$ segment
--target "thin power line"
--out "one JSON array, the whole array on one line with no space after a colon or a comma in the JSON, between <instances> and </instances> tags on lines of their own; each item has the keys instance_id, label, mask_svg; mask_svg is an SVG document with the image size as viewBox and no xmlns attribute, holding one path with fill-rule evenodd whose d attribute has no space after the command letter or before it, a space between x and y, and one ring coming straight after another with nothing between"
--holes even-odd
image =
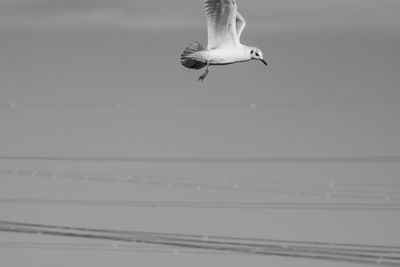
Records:
<instances>
[{"instance_id":1,"label":"thin power line","mask_svg":"<svg viewBox=\"0 0 400 267\"><path fill-rule=\"evenodd\" d=\"M155 103L151 104L119 103L59 103L23 103L19 102L4 103L0 103L0 108L37 109L107 109L153 109L201 109L205 110L214 109L250 109L282 107L313 107L348 106L381 105L395 105L400 103L399 99L393 98L395 99L386 99L371 101L364 101L356 99L355 100L339 101L296 101L276 103L258 103L254 101L247 103L193 103L159 104Z\"/></svg>"},{"instance_id":2,"label":"thin power line","mask_svg":"<svg viewBox=\"0 0 400 267\"><path fill-rule=\"evenodd\" d=\"M348 156L326 157L245 157L102 157L58 156L12 156L2 155L0 158L1 161L11 160L9 161L36 161L77 162L106 162L149 163L168 163L191 164L358 164L381 163L400 163L400 156Z\"/></svg>"},{"instance_id":3,"label":"thin power line","mask_svg":"<svg viewBox=\"0 0 400 267\"><path fill-rule=\"evenodd\" d=\"M115 231L86 228L77 228L60 226L29 224L14 222L6 222L4 221L0 223L0 231L14 233L47 235L52 236L89 239L94 240L102 240L123 242L140 244L155 245L178 248L226 252L230 254L242 254L272 256L291 257L322 260L386 266L398 266L400 263L400 247L351 244L338 244L318 242L308 242L292 241L260 239L252 239L228 237L212 237L144 232Z\"/></svg>"},{"instance_id":4,"label":"thin power line","mask_svg":"<svg viewBox=\"0 0 400 267\"><path fill-rule=\"evenodd\" d=\"M197 180L188 178L188 182L181 178L177 181L172 177L149 177L129 175L127 176L116 176L108 177L104 175L96 176L92 174L69 173L65 172L61 173L53 172L17 170L7 170L0 170L0 173L24 177L35 178L55 179L91 182L110 182L128 184L139 186L164 186L177 188L194 189L198 191L205 190L233 192L250 193L274 194L290 196L306 196L324 198L347 199L373 200L378 201L396 201L400 200L399 191L391 191L394 189L398 190L395 184L387 184L389 191L376 190L354 189L347 189L346 186L339 187L333 181L329 182L328 186L320 187L311 186L310 183L303 184L296 183L293 185L287 183L278 187L266 183L261 185L248 182L244 178L239 181L225 179L222 181L215 180L213 183L211 179L205 179L210 182L205 182L200 179Z\"/></svg>"},{"instance_id":5,"label":"thin power line","mask_svg":"<svg viewBox=\"0 0 400 267\"><path fill-rule=\"evenodd\" d=\"M273 239L257 238L247 238L239 237L204 235L183 234L154 232L134 231L110 230L94 228L76 227L69 227L63 226L28 223L24 223L8 221L0 221L0 226L8 227L11 229L16 229L16 227L28 227L38 229L43 229L45 228L59 230L68 230L92 232L98 232L114 234L129 235L137 235L157 237L183 238L207 241L218 240L223 240L231 242L237 242L241 241L245 242L262 243L271 243L283 245L293 244L300 245L327 247L328 248L335 247L348 248L353 250L359 248L370 250L389 251L395 253L400 252L400 246L374 245L366 245L346 243L336 243L301 241L293 241Z\"/></svg>"},{"instance_id":6,"label":"thin power line","mask_svg":"<svg viewBox=\"0 0 400 267\"><path fill-rule=\"evenodd\" d=\"M201 182L208 182L228 184L233 183L250 184L261 185L265 184L269 186L273 185L280 186L298 186L331 188L344 187L367 187L378 188L376 187L400 188L400 183L366 182L368 181L358 182L352 181L352 178L347 178L346 181L337 181L329 177L303 177L309 179L316 180L318 181L301 181L297 178L290 178L290 179L282 177L278 178L271 178L267 177L263 178L241 177L212 177L172 176L161 176L134 174L96 173L65 171L35 170L3 168L5 169L0 169L0 174L12 175L16 176L38 178L52 178L57 177L61 179L82 180L101 180L113 182L125 182L133 179L143 181L159 181L163 182L168 181Z\"/></svg>"},{"instance_id":7,"label":"thin power line","mask_svg":"<svg viewBox=\"0 0 400 267\"><path fill-rule=\"evenodd\" d=\"M329 210L376 211L400 211L400 203L389 203L385 204L373 203L326 203L310 202L306 203L288 202L217 202L203 201L199 202L193 201L151 201L125 200L93 200L71 199L53 199L31 198L0 198L0 204L25 205L54 206L89 206L112 207L136 207L159 208L180 208L203 209L251 209L255 210L259 209L272 210Z\"/></svg>"},{"instance_id":8,"label":"thin power line","mask_svg":"<svg viewBox=\"0 0 400 267\"><path fill-rule=\"evenodd\" d=\"M165 233L155 232L133 231L110 230L94 228L76 227L68 227L64 226L29 223L25 223L9 221L0 221L0 226L6 226L12 229L19 227L44 228L60 230L68 230L92 232L100 232L113 234L130 235L138 235L162 237L180 238L184 238L207 241L216 240L223 240L231 242L236 242L240 241L258 243L271 243L283 245L292 244L301 245L326 247L328 248L335 247L348 248L353 250L359 248L371 250L390 251L394 253L400 252L400 246L374 245L366 245L346 243L319 242L301 241L292 241L275 239L255 238L232 237L228 236L199 235L187 234Z\"/></svg>"},{"instance_id":9,"label":"thin power line","mask_svg":"<svg viewBox=\"0 0 400 267\"><path fill-rule=\"evenodd\" d=\"M225 255L229 253L205 250L185 249L173 249L165 247L154 245L144 245L146 244L138 245L128 245L120 243L107 244L95 243L88 244L52 242L19 242L11 241L9 242L0 242L0 248L21 249L28 249L51 250L95 251L101 252L105 251L110 252L117 252L154 253L181 254L191 254L200 255L204 254L211 255Z\"/></svg>"}]
</instances>

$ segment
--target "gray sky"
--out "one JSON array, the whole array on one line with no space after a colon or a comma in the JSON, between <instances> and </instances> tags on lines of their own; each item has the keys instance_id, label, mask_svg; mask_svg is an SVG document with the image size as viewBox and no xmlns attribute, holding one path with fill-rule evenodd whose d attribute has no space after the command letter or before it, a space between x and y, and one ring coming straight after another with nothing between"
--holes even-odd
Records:
<instances>
[{"instance_id":1,"label":"gray sky","mask_svg":"<svg viewBox=\"0 0 400 267\"><path fill-rule=\"evenodd\" d=\"M270 65L267 69L259 61L213 68L203 84L196 81L201 72L184 69L179 62L180 53L192 41L206 42L206 26L202 0L193 1L63 0L0 0L0 156L145 157L267 157L271 158L328 157L400 157L400 89L400 16L400 2L396 0L259 0L237 1L241 13L248 22L241 41L260 48ZM310 211L306 212L270 211L210 210L110 208L29 206L0 204L0 219L120 229L249 236L284 239L392 244L400 246L400 234L395 230L400 222L398 213ZM351 182L396 184L400 170L399 163L343 164L188 164L172 163L60 162L0 160L0 168L76 173L87 172L101 175L130 174L169 177L206 177L216 179L225 177L271 179L289 182ZM29 179L0 173L0 197L13 197L85 199L236 201L298 201L291 196L224 192L201 192L196 195L189 189L66 181L49 181L45 179ZM9 266L59 266L69 266L65 259L73 257L73 266L98 266L99 260L106 266L126 266L139 258L140 266L187 266L189 261L194 266L241 266L245 263L254 266L310 266L310 262L275 258L219 257L208 258L164 255L149 259L148 255L41 251L17 250L0 248L0 258L5 259ZM17 240L25 237L1 234L0 240ZM324 266L354 266L342 264L323 262ZM73 240L51 239L55 242L78 242ZM318 197L309 199L305 197L299 200L321 201Z\"/></svg>"}]
</instances>

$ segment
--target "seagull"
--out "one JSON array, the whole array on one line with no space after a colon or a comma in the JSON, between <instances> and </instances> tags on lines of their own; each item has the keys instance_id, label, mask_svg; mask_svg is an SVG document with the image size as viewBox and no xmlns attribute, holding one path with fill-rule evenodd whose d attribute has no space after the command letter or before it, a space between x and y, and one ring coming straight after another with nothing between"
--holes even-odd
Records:
<instances>
[{"instance_id":1,"label":"seagull","mask_svg":"<svg viewBox=\"0 0 400 267\"><path fill-rule=\"evenodd\" d=\"M205 0L205 9L207 21L208 45L206 50L199 42L194 42L187 47L182 54L180 60L182 65L191 69L201 69L206 66L206 72L199 77L198 81L204 81L209 72L210 65L225 65L252 60L252 59L259 60L266 65L268 65L264 59L261 51L259 48L241 44L240 39L242 33L245 27L246 23L242 15L238 12L235 0Z\"/></svg>"}]
</instances>

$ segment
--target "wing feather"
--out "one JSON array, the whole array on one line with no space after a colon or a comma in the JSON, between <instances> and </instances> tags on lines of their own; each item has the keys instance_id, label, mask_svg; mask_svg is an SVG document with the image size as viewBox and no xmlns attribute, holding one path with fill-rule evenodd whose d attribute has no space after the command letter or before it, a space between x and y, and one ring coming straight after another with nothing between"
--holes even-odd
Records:
<instances>
[{"instance_id":1,"label":"wing feather","mask_svg":"<svg viewBox=\"0 0 400 267\"><path fill-rule=\"evenodd\" d=\"M235 0L205 0L205 8L207 20L208 42L208 49L214 49L222 45L231 45L238 44L239 40L237 36L236 27L236 20L237 8Z\"/></svg>"},{"instance_id":2,"label":"wing feather","mask_svg":"<svg viewBox=\"0 0 400 267\"><path fill-rule=\"evenodd\" d=\"M238 12L237 11L236 20L236 31L238 40L240 41L241 35L246 25L246 23L242 15Z\"/></svg>"}]
</instances>

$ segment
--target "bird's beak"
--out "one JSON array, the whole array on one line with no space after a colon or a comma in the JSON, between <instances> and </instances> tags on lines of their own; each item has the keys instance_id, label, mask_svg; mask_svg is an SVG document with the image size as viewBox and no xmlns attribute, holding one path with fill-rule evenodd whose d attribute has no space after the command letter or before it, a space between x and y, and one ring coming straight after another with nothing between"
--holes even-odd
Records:
<instances>
[{"instance_id":1,"label":"bird's beak","mask_svg":"<svg viewBox=\"0 0 400 267\"><path fill-rule=\"evenodd\" d=\"M268 64L264 59L260 59L260 61L266 65L267 67L268 65Z\"/></svg>"}]
</instances>

